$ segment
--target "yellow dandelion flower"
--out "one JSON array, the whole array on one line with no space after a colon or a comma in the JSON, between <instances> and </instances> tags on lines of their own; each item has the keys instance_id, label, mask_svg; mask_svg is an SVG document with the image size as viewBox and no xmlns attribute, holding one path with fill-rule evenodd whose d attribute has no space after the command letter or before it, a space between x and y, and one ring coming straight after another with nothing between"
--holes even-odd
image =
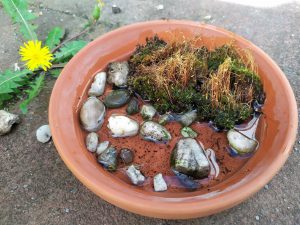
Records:
<instances>
[{"instance_id":1,"label":"yellow dandelion flower","mask_svg":"<svg viewBox=\"0 0 300 225\"><path fill-rule=\"evenodd\" d=\"M53 56L48 47L47 46L41 47L41 41L29 41L26 43L24 43L24 46L21 46L19 52L21 56L21 60L23 61L27 61L26 64L27 68L32 71L36 69L41 68L45 71L51 67L52 65L51 60L53 60Z\"/></svg>"}]
</instances>

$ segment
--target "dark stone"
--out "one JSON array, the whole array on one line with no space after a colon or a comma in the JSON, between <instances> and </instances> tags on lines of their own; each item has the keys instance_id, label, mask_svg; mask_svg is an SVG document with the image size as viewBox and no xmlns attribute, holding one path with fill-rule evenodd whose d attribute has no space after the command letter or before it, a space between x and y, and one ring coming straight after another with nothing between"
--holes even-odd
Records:
<instances>
[{"instance_id":1,"label":"dark stone","mask_svg":"<svg viewBox=\"0 0 300 225\"><path fill-rule=\"evenodd\" d=\"M200 188L200 184L196 182L190 177L175 170L172 170L173 172L176 176L182 185L190 191L193 191L197 189L198 188Z\"/></svg>"},{"instance_id":2,"label":"dark stone","mask_svg":"<svg viewBox=\"0 0 300 225\"><path fill-rule=\"evenodd\" d=\"M108 148L108 149L103 152L103 153L98 156L98 161L106 170L111 171L115 171L117 167L117 152L115 148L111 147Z\"/></svg>"},{"instance_id":3,"label":"dark stone","mask_svg":"<svg viewBox=\"0 0 300 225\"><path fill-rule=\"evenodd\" d=\"M112 9L113 14L117 14L121 13L121 10L118 6L114 5L113 4Z\"/></svg>"},{"instance_id":4,"label":"dark stone","mask_svg":"<svg viewBox=\"0 0 300 225\"><path fill-rule=\"evenodd\" d=\"M134 155L133 151L132 151L129 149L122 149L120 153L120 157L122 161L126 164L128 164L132 162L134 157Z\"/></svg>"},{"instance_id":5,"label":"dark stone","mask_svg":"<svg viewBox=\"0 0 300 225\"><path fill-rule=\"evenodd\" d=\"M118 108L128 103L128 102L130 98L130 94L128 90L124 89L119 89L111 92L106 96L104 100L104 104L105 104L107 108Z\"/></svg>"},{"instance_id":6,"label":"dark stone","mask_svg":"<svg viewBox=\"0 0 300 225\"><path fill-rule=\"evenodd\" d=\"M135 114L139 112L139 106L138 101L137 99L133 97L129 102L127 107L126 110L127 114L131 115Z\"/></svg>"}]
</instances>

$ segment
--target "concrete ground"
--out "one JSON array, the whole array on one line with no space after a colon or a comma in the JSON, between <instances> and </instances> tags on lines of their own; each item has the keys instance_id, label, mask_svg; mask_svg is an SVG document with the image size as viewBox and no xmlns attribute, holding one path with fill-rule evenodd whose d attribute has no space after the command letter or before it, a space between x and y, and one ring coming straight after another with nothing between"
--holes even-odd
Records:
<instances>
[{"instance_id":1,"label":"concrete ground","mask_svg":"<svg viewBox=\"0 0 300 225\"><path fill-rule=\"evenodd\" d=\"M35 136L35 131L41 124L47 124L47 109L51 90L55 80L48 78L46 86L40 95L30 106L28 115L22 115L22 123L13 129L11 133L0 138L0 225L25 224L153 224L276 224L300 224L300 140L299 135L288 161L282 169L267 186L245 202L229 210L209 217L183 221L175 221L147 218L124 211L104 201L96 196L85 187L74 177L61 160L52 142L45 144L37 143ZM124 25L136 22L163 18L186 19L198 21L204 21L205 17L207 23L223 27L245 37L260 47L274 59L286 74L293 88L299 107L300 99L300 5L296 3L286 4L270 8L257 8L218 1L202 0L127 0L106 1L102 22L93 32L85 36L85 40L91 40L108 31ZM74 1L47 0L43 1L33 0L30 8L35 12L42 14L37 20L40 39L44 38L51 27L57 25L65 27L69 36L79 31L86 20L94 4L93 0ZM12 68L14 63L18 61L18 47L23 41L0 5L0 72L8 67ZM112 2L116 4L123 10L121 14L112 14L111 9ZM20 113L17 107L11 107L11 111ZM165 7L160 10L155 7L161 4Z\"/></svg>"}]
</instances>

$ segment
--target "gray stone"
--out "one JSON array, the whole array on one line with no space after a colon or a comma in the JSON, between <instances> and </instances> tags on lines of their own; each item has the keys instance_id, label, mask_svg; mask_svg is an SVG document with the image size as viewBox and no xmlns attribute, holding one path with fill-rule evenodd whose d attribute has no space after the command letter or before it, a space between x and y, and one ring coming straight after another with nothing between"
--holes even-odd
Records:
<instances>
[{"instance_id":1,"label":"gray stone","mask_svg":"<svg viewBox=\"0 0 300 225\"><path fill-rule=\"evenodd\" d=\"M131 182L135 185L142 185L144 183L145 179L145 178L138 169L136 169L134 165L130 165L126 171L127 176L130 178Z\"/></svg>"},{"instance_id":2,"label":"gray stone","mask_svg":"<svg viewBox=\"0 0 300 225\"><path fill-rule=\"evenodd\" d=\"M106 170L111 171L115 171L117 167L117 152L115 148L114 147L110 147L107 149L102 153L98 156L98 161Z\"/></svg>"},{"instance_id":3,"label":"gray stone","mask_svg":"<svg viewBox=\"0 0 300 225\"><path fill-rule=\"evenodd\" d=\"M104 93L106 82L106 72L101 72L97 74L96 75L92 84L91 85L90 90L89 88L88 95L91 96L100 96Z\"/></svg>"},{"instance_id":4,"label":"gray stone","mask_svg":"<svg viewBox=\"0 0 300 225\"><path fill-rule=\"evenodd\" d=\"M257 141L249 138L237 131L233 130L229 130L227 134L227 138L231 147L235 150L240 154L245 154L253 152L256 148L258 144Z\"/></svg>"},{"instance_id":5,"label":"gray stone","mask_svg":"<svg viewBox=\"0 0 300 225\"><path fill-rule=\"evenodd\" d=\"M104 121L105 113L105 107L103 103L98 99L96 97L92 96L87 99L87 100L83 105L80 111L80 120L83 128L88 131L93 132L94 132L100 129Z\"/></svg>"},{"instance_id":6,"label":"gray stone","mask_svg":"<svg viewBox=\"0 0 300 225\"><path fill-rule=\"evenodd\" d=\"M210 167L209 162L204 152L203 147L199 144L197 140L190 138L184 138L179 140L172 152L171 157L171 167L175 170L179 172L195 178L203 178L209 176Z\"/></svg>"},{"instance_id":7,"label":"gray stone","mask_svg":"<svg viewBox=\"0 0 300 225\"><path fill-rule=\"evenodd\" d=\"M86 136L86 145L87 149L91 152L95 152L97 148L98 144L98 134L94 132L90 133Z\"/></svg>"},{"instance_id":8,"label":"gray stone","mask_svg":"<svg viewBox=\"0 0 300 225\"><path fill-rule=\"evenodd\" d=\"M156 110L152 105L146 104L142 106L141 112L140 112L144 120L152 120L152 119L156 113Z\"/></svg>"},{"instance_id":9,"label":"gray stone","mask_svg":"<svg viewBox=\"0 0 300 225\"><path fill-rule=\"evenodd\" d=\"M104 100L104 104L105 104L107 108L118 108L126 104L127 104L130 99L130 94L128 90L123 89L119 89L111 92L106 96Z\"/></svg>"},{"instance_id":10,"label":"gray stone","mask_svg":"<svg viewBox=\"0 0 300 225\"><path fill-rule=\"evenodd\" d=\"M167 185L161 173L160 173L156 175L155 175L153 179L154 189L156 192L160 192L168 190L167 189Z\"/></svg>"},{"instance_id":11,"label":"gray stone","mask_svg":"<svg viewBox=\"0 0 300 225\"><path fill-rule=\"evenodd\" d=\"M132 98L130 99L132 100L130 100L126 109L127 114L131 115L135 114L139 112L139 105L138 100L134 97Z\"/></svg>"},{"instance_id":12,"label":"gray stone","mask_svg":"<svg viewBox=\"0 0 300 225\"><path fill-rule=\"evenodd\" d=\"M127 82L127 78L129 71L129 66L127 61L122 61L124 62L114 62L109 64L108 69L108 80L107 78L108 83L113 84L119 87L126 86Z\"/></svg>"},{"instance_id":13,"label":"gray stone","mask_svg":"<svg viewBox=\"0 0 300 225\"><path fill-rule=\"evenodd\" d=\"M171 135L167 129L159 124L155 122L150 121L146 121L141 125L140 134L143 138L145 140L156 142L166 142L172 139Z\"/></svg>"},{"instance_id":14,"label":"gray stone","mask_svg":"<svg viewBox=\"0 0 300 225\"><path fill-rule=\"evenodd\" d=\"M108 148L110 143L108 142L110 141L104 141L100 143L99 144L97 147L96 151L97 155L99 155L103 152Z\"/></svg>"},{"instance_id":15,"label":"gray stone","mask_svg":"<svg viewBox=\"0 0 300 225\"><path fill-rule=\"evenodd\" d=\"M128 149L122 149L120 153L120 157L122 161L126 164L128 164L132 162L134 157L134 154L132 150Z\"/></svg>"},{"instance_id":16,"label":"gray stone","mask_svg":"<svg viewBox=\"0 0 300 225\"><path fill-rule=\"evenodd\" d=\"M0 110L0 135L3 135L9 133L13 124L21 122L20 121L19 116L8 112L4 110Z\"/></svg>"}]
</instances>

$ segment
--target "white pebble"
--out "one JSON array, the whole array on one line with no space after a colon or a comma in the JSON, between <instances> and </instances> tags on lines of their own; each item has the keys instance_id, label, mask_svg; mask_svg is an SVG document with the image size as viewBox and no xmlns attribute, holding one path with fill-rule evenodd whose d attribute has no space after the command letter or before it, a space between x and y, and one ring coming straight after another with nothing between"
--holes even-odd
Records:
<instances>
[{"instance_id":1,"label":"white pebble","mask_svg":"<svg viewBox=\"0 0 300 225\"><path fill-rule=\"evenodd\" d=\"M208 21L209 20L213 17L210 15L206 15L208 16L203 17L203 19Z\"/></svg>"},{"instance_id":2,"label":"white pebble","mask_svg":"<svg viewBox=\"0 0 300 225\"><path fill-rule=\"evenodd\" d=\"M87 149L91 152L95 152L97 148L98 142L98 137L97 133L93 132L89 133L86 137L86 145Z\"/></svg>"},{"instance_id":3,"label":"white pebble","mask_svg":"<svg viewBox=\"0 0 300 225\"><path fill-rule=\"evenodd\" d=\"M164 5L162 4L160 4L156 6L156 9L159 10L163 10L164 9Z\"/></svg>"},{"instance_id":4,"label":"white pebble","mask_svg":"<svg viewBox=\"0 0 300 225\"><path fill-rule=\"evenodd\" d=\"M161 173L160 173L154 176L154 190L158 192L165 191L167 190L167 185Z\"/></svg>"},{"instance_id":5,"label":"white pebble","mask_svg":"<svg viewBox=\"0 0 300 225\"><path fill-rule=\"evenodd\" d=\"M88 92L88 95L91 96L99 96L103 94L105 89L106 80L107 74L106 76L106 72L101 72L96 75L92 84Z\"/></svg>"},{"instance_id":6,"label":"white pebble","mask_svg":"<svg viewBox=\"0 0 300 225\"><path fill-rule=\"evenodd\" d=\"M109 141L104 141L100 143L97 148L96 153L99 155L106 150L109 146Z\"/></svg>"},{"instance_id":7,"label":"white pebble","mask_svg":"<svg viewBox=\"0 0 300 225\"><path fill-rule=\"evenodd\" d=\"M51 136L51 131L49 125L43 125L37 129L36 133L36 137L39 142L44 143L48 142L50 140Z\"/></svg>"},{"instance_id":8,"label":"white pebble","mask_svg":"<svg viewBox=\"0 0 300 225\"><path fill-rule=\"evenodd\" d=\"M255 216L255 218L258 222L260 218L257 214L257 216Z\"/></svg>"}]
</instances>

